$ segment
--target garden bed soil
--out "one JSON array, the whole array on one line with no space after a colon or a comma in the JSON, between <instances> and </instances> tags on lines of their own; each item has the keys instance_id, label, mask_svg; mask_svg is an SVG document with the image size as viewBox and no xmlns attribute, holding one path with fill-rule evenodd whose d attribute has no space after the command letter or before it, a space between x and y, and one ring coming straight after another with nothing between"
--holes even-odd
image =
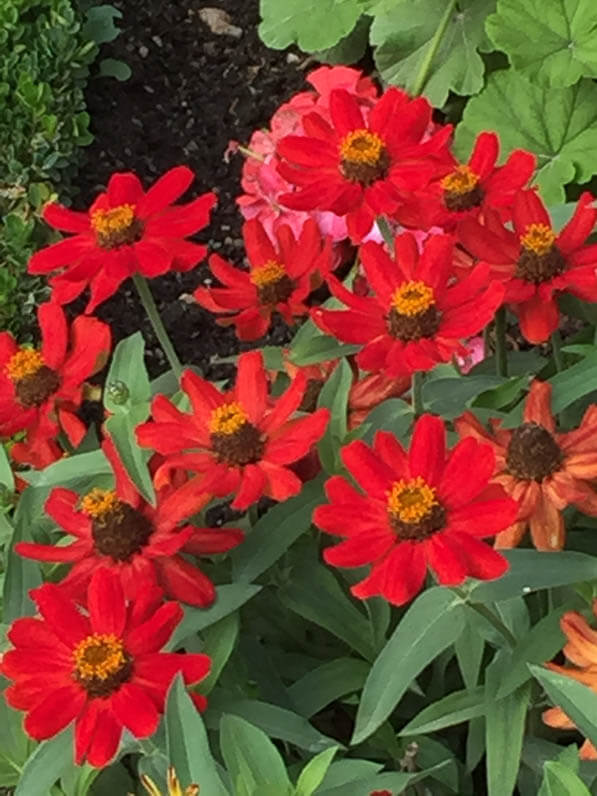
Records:
<instances>
[{"instance_id":1,"label":"garden bed soil","mask_svg":"<svg viewBox=\"0 0 597 796\"><path fill-rule=\"evenodd\" d=\"M127 82L95 77L88 85L87 100L95 140L86 151L86 163L79 176L80 193L73 205L86 208L115 171L135 171L146 186L174 165L189 164L197 178L185 200L211 189L217 192L219 200L209 227L196 238L225 257L239 264L244 256L241 233L242 219L234 201L240 192L241 155L224 156L231 139L246 143L254 129L265 126L276 108L304 85L306 58L292 51L268 51L258 37L258 0L115 0L114 5L122 11L121 36L103 48L101 56L126 61L133 73ZM182 362L198 366L206 377L217 380L230 376L231 368L217 360L264 341L240 347L232 329L216 326L212 315L187 299L194 289L211 276L206 262L187 274L171 274L151 281L151 289ZM127 281L118 294L99 307L96 314L111 325L116 342L142 327L148 344L147 363L152 376L168 367L146 322L131 281ZM228 12L232 25L242 29L239 38L214 33L200 17L199 11L207 6ZM289 330L280 320L270 331L267 342L279 345L289 340ZM73 306L77 312L84 308L83 299Z\"/></svg>"}]
</instances>

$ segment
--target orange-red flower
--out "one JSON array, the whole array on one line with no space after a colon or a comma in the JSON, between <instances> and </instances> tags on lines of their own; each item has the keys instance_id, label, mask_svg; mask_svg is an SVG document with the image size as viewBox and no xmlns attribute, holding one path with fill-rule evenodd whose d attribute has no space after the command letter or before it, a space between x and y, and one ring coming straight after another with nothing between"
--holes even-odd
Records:
<instances>
[{"instance_id":1,"label":"orange-red flower","mask_svg":"<svg viewBox=\"0 0 597 796\"><path fill-rule=\"evenodd\" d=\"M237 336L242 340L254 340L263 336L270 326L273 313L278 312L290 326L296 318L304 316L308 311L305 301L312 289L319 286L332 268L331 240L322 239L317 223L310 219L305 222L297 239L288 225L280 225L276 230L277 246L272 244L262 224L256 220L249 221L243 225L243 235L250 268L248 272L234 267L215 253L209 260L211 271L224 286L212 288L199 287L193 294L198 303L210 311L218 314L217 323L224 326L235 324Z\"/></svg>"},{"instance_id":2,"label":"orange-red flower","mask_svg":"<svg viewBox=\"0 0 597 796\"><path fill-rule=\"evenodd\" d=\"M501 421L497 419L490 421L490 432L468 411L453 422L461 437L471 437L491 445L495 454L494 482L498 483L521 505L517 521L496 537L496 546L502 548L518 546L528 527L536 549L547 551L561 550L565 542L565 527L561 511L570 504L590 515L597 516L597 493L591 485L597 477L597 407L591 405L577 429L566 433L558 433L551 407L551 384L534 380L525 404L522 425L512 430L500 429Z\"/></svg>"},{"instance_id":3,"label":"orange-red flower","mask_svg":"<svg viewBox=\"0 0 597 796\"><path fill-rule=\"evenodd\" d=\"M567 642L563 649L565 656L573 665L572 667L560 666L553 663L546 664L548 668L563 675L570 677L587 686L597 693L597 631L591 627L583 616L576 611L564 613L560 621L561 630L567 638ZM565 729L576 729L574 724L560 707L553 707L543 712L543 721L551 727ZM592 760L597 760L597 748L586 738L579 752L581 759ZM593 613L597 617L597 599L593 604Z\"/></svg>"},{"instance_id":4,"label":"orange-red flower","mask_svg":"<svg viewBox=\"0 0 597 796\"><path fill-rule=\"evenodd\" d=\"M559 292L568 292L587 301L597 301L597 245L584 245L595 227L597 216L594 197L586 191L581 195L572 218L557 235L554 230L549 214L535 191L525 190L518 193L514 199L513 218L514 231L504 227L496 211L487 210L483 225L471 218L464 219L458 227L459 240L471 254L491 265L491 277L503 280L505 287L504 301L512 305L518 317L522 334L531 343L543 343L558 326L559 314L556 298Z\"/></svg>"},{"instance_id":5,"label":"orange-red flower","mask_svg":"<svg viewBox=\"0 0 597 796\"><path fill-rule=\"evenodd\" d=\"M237 529L213 529L179 525L210 501L210 494L198 499L196 495L188 494L184 486L177 488L168 482L157 493L157 504L154 508L142 498L127 473L111 440L107 438L101 446L113 469L115 488L110 490L95 488L83 496L64 488L53 489L45 505L45 512L76 541L66 545L47 545L25 542L18 543L14 548L20 555L38 560L74 564L59 586L76 599L84 598L92 573L100 566L108 567L120 578L127 599L137 598L145 589L160 587L166 595L182 602L207 608L215 599L215 589L211 579L180 553L201 556L226 552L243 540L243 532Z\"/></svg>"},{"instance_id":6,"label":"orange-red flower","mask_svg":"<svg viewBox=\"0 0 597 796\"><path fill-rule=\"evenodd\" d=\"M359 296L351 292L332 276L327 279L332 292L347 306L347 310L328 310L317 308L312 311L312 319L322 330L345 342L363 344L363 348L356 356L357 365L365 371L384 372L390 377L398 378L416 371L427 371L440 362L448 362L456 353L465 356L468 352L460 341L477 333L490 322L503 297L503 286L498 282L489 280L489 266L479 265L457 284L453 279L453 237L445 235L434 235L427 239L420 254L414 234L404 232L395 239L395 257L391 258L380 244L369 242L361 247L360 255L373 296Z\"/></svg>"},{"instance_id":7,"label":"orange-red flower","mask_svg":"<svg viewBox=\"0 0 597 796\"><path fill-rule=\"evenodd\" d=\"M461 441L450 451L446 451L445 426L440 418L424 414L416 423L409 451L405 451L391 433L378 431L372 449L358 439L341 450L342 462L363 492L358 491L342 476L334 476L325 483L329 504L314 509L313 522L326 532L344 538L339 544L324 551L325 562L340 567L360 567L371 563L370 575L350 589L360 599L378 595L395 604L402 604L413 598L422 587L428 565L442 585L460 585L468 575L482 580L500 577L508 567L506 559L481 539L501 531L515 519L519 507L498 487L488 487L495 466L492 448L470 439Z\"/></svg>"},{"instance_id":8,"label":"orange-red flower","mask_svg":"<svg viewBox=\"0 0 597 796\"><path fill-rule=\"evenodd\" d=\"M12 446L11 454L15 461L42 468L59 458L63 454L56 438L62 430L72 445L77 448L85 435L86 427L76 414L83 399L84 382L104 366L109 356L111 344L110 327L99 320L82 316L75 319L69 330L66 318L60 306L53 303L45 303L38 308L38 318L42 340L40 350L17 345L12 335L6 332L0 333L0 436L9 437L20 431L26 431L25 440Z\"/></svg>"},{"instance_id":9,"label":"orange-red flower","mask_svg":"<svg viewBox=\"0 0 597 796\"><path fill-rule=\"evenodd\" d=\"M430 183L428 187L417 193L400 208L396 216L404 226L428 229L433 225L452 230L457 222L467 217L478 218L489 208L499 211L500 217L506 220L511 218L515 194L527 184L535 169L535 156L523 150L514 150L503 165L497 168L496 164L499 154L499 138L495 132L481 132L477 138L469 161L465 165L454 162L444 175Z\"/></svg>"},{"instance_id":10,"label":"orange-red flower","mask_svg":"<svg viewBox=\"0 0 597 796\"><path fill-rule=\"evenodd\" d=\"M140 445L151 448L167 458L156 474L157 479L168 479L172 469L183 469L198 474L188 484L190 490L195 483L198 492L223 496L234 493L233 508L246 509L264 495L281 501L298 494L303 482L286 466L301 459L322 436L329 418L328 409L320 409L307 416L292 418L302 402L307 387L305 375L298 373L286 392L274 400L268 396L268 382L262 355L258 350L240 355L235 388L224 393L189 370L183 372L181 384L191 403L191 413L181 412L166 396L158 395L152 403L152 421L137 426L137 438Z\"/></svg>"},{"instance_id":11,"label":"orange-red flower","mask_svg":"<svg viewBox=\"0 0 597 796\"><path fill-rule=\"evenodd\" d=\"M298 187L297 191L280 196L280 203L297 210L329 210L346 218L349 235L354 242L360 242L370 231L377 215L392 215L410 191L423 187L438 172L438 165L449 162L448 141L452 127L448 125L434 130L431 118L432 108L424 97L412 98L398 88L389 88L367 115L355 96L342 89L332 90L329 102L331 125L318 112L303 116L304 136L287 136L278 143L277 154L289 162L280 162L278 169L284 178Z\"/></svg>"},{"instance_id":12,"label":"orange-red flower","mask_svg":"<svg viewBox=\"0 0 597 796\"><path fill-rule=\"evenodd\" d=\"M167 171L146 193L138 177L132 173L116 173L111 176L106 191L100 194L86 212L76 212L55 203L46 206L43 215L46 222L56 229L74 234L34 254L29 263L29 273L38 274L59 273L50 280L53 290L52 299L62 304L70 302L89 286L90 298L85 312L92 312L94 308L114 294L124 280L137 273L149 278L159 276L171 270L186 271L206 257L206 247L184 239L208 225L210 212L216 200L213 193L204 194L186 205L171 206L187 189L193 180L193 172L183 165Z\"/></svg>"},{"instance_id":13,"label":"orange-red flower","mask_svg":"<svg viewBox=\"0 0 597 796\"><path fill-rule=\"evenodd\" d=\"M79 765L86 759L92 766L103 767L116 755L124 728L140 739L156 732L168 689L177 672L181 672L186 683L197 683L209 673L210 659L204 654L160 653L183 616L182 608L175 602L163 603L160 589L145 588L136 601L126 605L119 577L101 567L92 577L87 594L87 614L83 614L56 584L46 584L30 593L42 617L17 619L6 634L14 648L3 654L1 672L14 683L3 692L8 704L27 713L24 724L26 732L38 741L50 738L75 721L75 762ZM195 700L198 707L205 707L205 698L198 695Z\"/></svg>"}]
</instances>

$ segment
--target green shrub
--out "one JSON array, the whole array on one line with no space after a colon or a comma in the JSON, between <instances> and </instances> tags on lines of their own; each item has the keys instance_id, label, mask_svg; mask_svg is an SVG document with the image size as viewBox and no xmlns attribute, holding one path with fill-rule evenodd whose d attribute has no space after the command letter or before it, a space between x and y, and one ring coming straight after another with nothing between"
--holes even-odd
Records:
<instances>
[{"instance_id":1,"label":"green shrub","mask_svg":"<svg viewBox=\"0 0 597 796\"><path fill-rule=\"evenodd\" d=\"M27 337L36 303L43 299L46 289L39 280L26 274L26 262L33 251L48 242L48 232L39 219L41 209L60 183L60 195L68 194L72 179L76 174L81 148L92 141L85 105L84 91L90 67L98 52L97 43L85 29L83 13L68 0L3 0L0 4L0 218L0 327Z\"/></svg>"}]
</instances>

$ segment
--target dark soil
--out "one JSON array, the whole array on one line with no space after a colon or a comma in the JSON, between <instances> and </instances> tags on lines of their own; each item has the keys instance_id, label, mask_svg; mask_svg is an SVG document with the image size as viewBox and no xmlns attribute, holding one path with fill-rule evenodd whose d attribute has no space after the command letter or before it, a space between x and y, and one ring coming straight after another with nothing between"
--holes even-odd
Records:
<instances>
[{"instance_id":1,"label":"dark soil","mask_svg":"<svg viewBox=\"0 0 597 796\"><path fill-rule=\"evenodd\" d=\"M113 3L123 12L122 34L102 51L102 56L123 60L132 68L132 77L123 83L99 77L89 83L87 99L95 141L87 151L87 163L79 175L81 193L74 205L86 208L114 171L135 171L147 186L173 165L188 164L198 176L185 200L211 189L220 197L210 225L198 238L227 258L240 264L244 256L241 234L242 219L233 200L240 192L241 155L223 159L230 139L247 142L253 130L266 125L276 108L304 85L304 58L293 53L268 50L258 38L258 0L117 0ZM172 274L150 282L165 324L183 363L197 365L208 378L219 379L229 376L231 368L216 361L240 351L233 329L217 327L209 313L179 297L190 294L210 273L206 263L186 274ZM116 341L139 329L143 315L131 282L126 282L117 295L100 306L96 314L111 324ZM223 8L231 17L232 24L242 29L240 38L214 34L197 14L204 6ZM142 327L148 342L147 364L153 376L168 367L146 323ZM289 338L288 330L282 322L271 330L267 343L282 344ZM81 312L83 300L74 307Z\"/></svg>"}]
</instances>

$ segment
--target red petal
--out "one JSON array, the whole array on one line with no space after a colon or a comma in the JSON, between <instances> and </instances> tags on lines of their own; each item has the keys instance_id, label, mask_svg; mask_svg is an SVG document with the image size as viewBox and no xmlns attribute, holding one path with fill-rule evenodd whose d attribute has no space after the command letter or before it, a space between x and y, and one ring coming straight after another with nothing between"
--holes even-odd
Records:
<instances>
[{"instance_id":1,"label":"red petal","mask_svg":"<svg viewBox=\"0 0 597 796\"><path fill-rule=\"evenodd\" d=\"M490 132L483 132L478 135L468 164L472 172L477 175L482 179L489 175L495 166L499 153L499 140L497 134Z\"/></svg>"},{"instance_id":2,"label":"red petal","mask_svg":"<svg viewBox=\"0 0 597 796\"><path fill-rule=\"evenodd\" d=\"M42 354L45 365L54 370L59 370L65 358L67 346L68 332L65 314L60 306L48 301L40 306L37 314L42 340Z\"/></svg>"},{"instance_id":3,"label":"red petal","mask_svg":"<svg viewBox=\"0 0 597 796\"><path fill-rule=\"evenodd\" d=\"M177 603L169 602L162 605L150 619L128 631L125 639L126 647L132 655L136 656L158 651L167 643L174 629L183 617L183 610Z\"/></svg>"},{"instance_id":4,"label":"red petal","mask_svg":"<svg viewBox=\"0 0 597 796\"><path fill-rule=\"evenodd\" d=\"M27 733L32 737L38 740L42 740L52 737L58 733L74 720L84 707L87 698L86 693L83 689L73 684L51 691L45 699L33 708L25 718L24 727Z\"/></svg>"},{"instance_id":5,"label":"red petal","mask_svg":"<svg viewBox=\"0 0 597 796\"><path fill-rule=\"evenodd\" d=\"M443 585L455 585L463 582L468 573L465 561L454 544L450 544L450 537L445 533L438 532L432 535L425 543L427 558L430 567L437 577L438 582Z\"/></svg>"},{"instance_id":6,"label":"red petal","mask_svg":"<svg viewBox=\"0 0 597 796\"><path fill-rule=\"evenodd\" d=\"M66 598L63 593L57 585L47 583L30 593L36 603L42 616L56 635L68 645L73 647L90 633L89 621L77 610L73 602Z\"/></svg>"},{"instance_id":7,"label":"red petal","mask_svg":"<svg viewBox=\"0 0 597 796\"><path fill-rule=\"evenodd\" d=\"M551 398L552 390L551 385L547 382L543 382L536 379L532 383L525 404L523 417L524 423L529 423L533 422L542 426L551 433L555 433L556 427L555 420L551 408Z\"/></svg>"},{"instance_id":8,"label":"red petal","mask_svg":"<svg viewBox=\"0 0 597 796\"><path fill-rule=\"evenodd\" d=\"M235 497L231 505L232 508L242 510L246 509L251 505L256 502L264 495L267 483L267 478L263 470L255 464L248 464L242 468L241 479L240 485Z\"/></svg>"},{"instance_id":9,"label":"red petal","mask_svg":"<svg viewBox=\"0 0 597 796\"><path fill-rule=\"evenodd\" d=\"M247 412L250 421L254 426L259 424L266 408L268 385L261 351L245 352L239 358L235 389L235 393L240 403Z\"/></svg>"},{"instance_id":10,"label":"red petal","mask_svg":"<svg viewBox=\"0 0 597 796\"><path fill-rule=\"evenodd\" d=\"M413 598L420 590L424 582L426 567L423 545L410 542L402 542L382 563L374 567L368 578L351 588L351 592L362 599L376 595L381 595L394 605L401 605Z\"/></svg>"},{"instance_id":11,"label":"red petal","mask_svg":"<svg viewBox=\"0 0 597 796\"><path fill-rule=\"evenodd\" d=\"M516 233L520 236L525 234L527 226L534 223L541 223L551 228L552 224L549 215L537 193L533 190L524 190L517 193L515 197L513 211L513 220Z\"/></svg>"},{"instance_id":12,"label":"red petal","mask_svg":"<svg viewBox=\"0 0 597 796\"><path fill-rule=\"evenodd\" d=\"M344 464L361 488L374 497L385 502L387 494L396 478L395 472L377 456L371 450L366 444L357 439L341 450L341 457Z\"/></svg>"},{"instance_id":13,"label":"red petal","mask_svg":"<svg viewBox=\"0 0 597 796\"><path fill-rule=\"evenodd\" d=\"M129 476L122 462L112 439L106 434L101 447L113 470L114 474L116 491L119 498L133 507L137 507L141 500L138 491Z\"/></svg>"},{"instance_id":14,"label":"red petal","mask_svg":"<svg viewBox=\"0 0 597 796\"><path fill-rule=\"evenodd\" d=\"M444 470L446 456L445 445L445 427L443 421L438 417L426 413L416 422L413 432L409 453L409 458L411 477L421 476L430 486L438 486Z\"/></svg>"},{"instance_id":15,"label":"red petal","mask_svg":"<svg viewBox=\"0 0 597 796\"><path fill-rule=\"evenodd\" d=\"M470 436L457 444L451 452L447 462L438 487L438 494L443 504L447 507L454 508L466 505L479 496L488 483L495 469L495 458L492 448L488 445L480 444Z\"/></svg>"},{"instance_id":16,"label":"red petal","mask_svg":"<svg viewBox=\"0 0 597 796\"><path fill-rule=\"evenodd\" d=\"M116 173L111 176L107 187L106 196L109 203L109 207L113 208L123 204L130 204L137 205L143 199L143 189L139 179L133 172L124 172L122 173Z\"/></svg>"},{"instance_id":17,"label":"red petal","mask_svg":"<svg viewBox=\"0 0 597 796\"><path fill-rule=\"evenodd\" d=\"M73 233L83 233L90 230L90 221L88 212L79 212L73 211L57 203L51 203L45 206L42 214L43 218L49 225L58 230Z\"/></svg>"},{"instance_id":18,"label":"red petal","mask_svg":"<svg viewBox=\"0 0 597 796\"><path fill-rule=\"evenodd\" d=\"M137 217L144 219L164 209L178 199L190 186L194 178L193 172L187 166L178 166L171 169L159 178L150 188L138 204L136 210Z\"/></svg>"},{"instance_id":19,"label":"red petal","mask_svg":"<svg viewBox=\"0 0 597 796\"><path fill-rule=\"evenodd\" d=\"M329 109L333 124L338 134L342 136L352 131L365 128L366 126L356 98L344 89L335 89L330 92Z\"/></svg>"},{"instance_id":20,"label":"red petal","mask_svg":"<svg viewBox=\"0 0 597 796\"><path fill-rule=\"evenodd\" d=\"M126 609L123 591L119 576L103 567L93 573L87 594L87 606L93 631L102 634L113 634L120 637L124 630L126 619Z\"/></svg>"},{"instance_id":21,"label":"red petal","mask_svg":"<svg viewBox=\"0 0 597 796\"><path fill-rule=\"evenodd\" d=\"M376 528L353 535L333 547L325 549L323 555L325 562L333 566L346 567L359 567L381 558L396 544L396 537L388 527L384 528L376 527ZM336 507L326 507L332 509Z\"/></svg>"},{"instance_id":22,"label":"red petal","mask_svg":"<svg viewBox=\"0 0 597 796\"><path fill-rule=\"evenodd\" d=\"M488 580L500 577L507 571L509 565L506 559L489 545L468 534L456 533L449 533L450 543L453 539L458 555L464 560L468 575L483 580Z\"/></svg>"},{"instance_id":23,"label":"red petal","mask_svg":"<svg viewBox=\"0 0 597 796\"><path fill-rule=\"evenodd\" d=\"M95 723L91 730L86 756L87 762L94 767L103 768L116 756L122 733L122 726L116 721L109 703L104 706L97 708ZM102 700L97 700L89 706L90 711L95 704ZM80 731L78 726L76 730L78 736Z\"/></svg>"},{"instance_id":24,"label":"red petal","mask_svg":"<svg viewBox=\"0 0 597 796\"><path fill-rule=\"evenodd\" d=\"M518 315L521 332L527 341L536 344L546 342L559 325L559 311L555 299L545 300L536 293L533 298L515 306L515 310Z\"/></svg>"},{"instance_id":25,"label":"red petal","mask_svg":"<svg viewBox=\"0 0 597 796\"><path fill-rule=\"evenodd\" d=\"M152 700L139 686L132 683L124 683L112 696L111 702L116 720L129 730L135 737L142 738L148 737L154 733L159 723L159 714Z\"/></svg>"},{"instance_id":26,"label":"red petal","mask_svg":"<svg viewBox=\"0 0 597 796\"><path fill-rule=\"evenodd\" d=\"M159 572L159 581L168 595L182 602L203 608L209 607L215 599L215 587L211 580L197 567L189 563L182 557L176 555L171 557L157 560L156 565Z\"/></svg>"}]
</instances>

